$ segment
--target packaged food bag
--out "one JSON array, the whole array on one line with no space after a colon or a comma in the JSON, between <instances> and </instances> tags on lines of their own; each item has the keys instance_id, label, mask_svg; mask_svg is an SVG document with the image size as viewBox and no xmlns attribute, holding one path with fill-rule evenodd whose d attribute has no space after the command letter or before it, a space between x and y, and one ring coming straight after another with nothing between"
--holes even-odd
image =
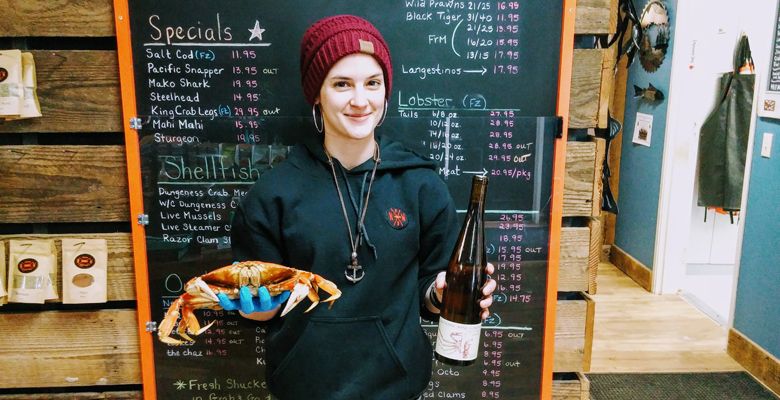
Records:
<instances>
[{"instance_id":1,"label":"packaged food bag","mask_svg":"<svg viewBox=\"0 0 780 400\"><path fill-rule=\"evenodd\" d=\"M33 118L42 116L40 105L37 94L37 86L36 71L33 54L25 51L22 55L22 70L23 98L20 113L20 118Z\"/></svg>"},{"instance_id":2,"label":"packaged food bag","mask_svg":"<svg viewBox=\"0 0 780 400\"><path fill-rule=\"evenodd\" d=\"M28 118L41 117L42 115L37 93L37 84L36 73L33 54L25 51L22 55L22 102L19 116L6 116L5 120L12 120Z\"/></svg>"},{"instance_id":3,"label":"packaged food bag","mask_svg":"<svg viewBox=\"0 0 780 400\"><path fill-rule=\"evenodd\" d=\"M13 302L42 304L45 300L58 299L56 287L57 280L56 255L53 240L11 240L9 247L8 280L8 301Z\"/></svg>"},{"instance_id":4,"label":"packaged food bag","mask_svg":"<svg viewBox=\"0 0 780 400\"><path fill-rule=\"evenodd\" d=\"M63 295L63 303L69 304L80 303L105 303L107 299L107 243L105 239L62 239L62 259Z\"/></svg>"},{"instance_id":5,"label":"packaged food bag","mask_svg":"<svg viewBox=\"0 0 780 400\"><path fill-rule=\"evenodd\" d=\"M23 91L22 72L23 68L21 50L0 50L0 116L5 117L19 117L22 107Z\"/></svg>"}]
</instances>

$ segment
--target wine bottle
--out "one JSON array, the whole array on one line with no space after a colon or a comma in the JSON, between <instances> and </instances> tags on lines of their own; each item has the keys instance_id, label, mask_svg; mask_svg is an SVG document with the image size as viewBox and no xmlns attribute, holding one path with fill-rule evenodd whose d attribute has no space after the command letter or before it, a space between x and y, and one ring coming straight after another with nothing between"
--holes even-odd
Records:
<instances>
[{"instance_id":1,"label":"wine bottle","mask_svg":"<svg viewBox=\"0 0 780 400\"><path fill-rule=\"evenodd\" d=\"M481 308L478 303L482 297L481 289L485 281L486 251L484 239L484 224L483 219L488 178L484 176L473 176L469 206L456 245L449 262L446 277L446 284L441 303L435 354L436 359L444 363L463 366L473 364L478 354L481 331Z\"/></svg>"}]
</instances>

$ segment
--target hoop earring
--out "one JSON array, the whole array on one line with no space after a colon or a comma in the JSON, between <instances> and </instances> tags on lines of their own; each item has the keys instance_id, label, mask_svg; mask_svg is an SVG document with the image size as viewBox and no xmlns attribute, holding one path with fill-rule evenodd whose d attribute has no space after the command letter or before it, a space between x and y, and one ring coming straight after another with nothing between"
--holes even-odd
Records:
<instances>
[{"instance_id":1,"label":"hoop earring","mask_svg":"<svg viewBox=\"0 0 780 400\"><path fill-rule=\"evenodd\" d=\"M313 120L315 127L318 132L318 133L322 133L324 129L324 120L322 119L322 115L320 112L320 124L317 123L316 110L316 104L315 104L313 105L312 106L312 114Z\"/></svg>"},{"instance_id":2,"label":"hoop earring","mask_svg":"<svg viewBox=\"0 0 780 400\"><path fill-rule=\"evenodd\" d=\"M380 120L376 126L378 127L382 125L384 122L386 118L388 107L388 102L386 98L385 101L385 106L383 112L383 114Z\"/></svg>"}]
</instances>

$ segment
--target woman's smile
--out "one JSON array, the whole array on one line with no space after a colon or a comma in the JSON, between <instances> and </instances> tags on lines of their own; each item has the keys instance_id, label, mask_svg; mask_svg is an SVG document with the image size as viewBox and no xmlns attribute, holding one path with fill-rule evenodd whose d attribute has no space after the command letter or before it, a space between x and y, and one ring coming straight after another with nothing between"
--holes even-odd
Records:
<instances>
[{"instance_id":1,"label":"woman's smile","mask_svg":"<svg viewBox=\"0 0 780 400\"><path fill-rule=\"evenodd\" d=\"M322 111L324 127L324 133L328 141L345 142L358 141L373 144L374 129L380 121L385 105L385 89L383 71L381 67L371 55L356 53L342 58L330 70L323 83L317 102Z\"/></svg>"},{"instance_id":2,"label":"woman's smile","mask_svg":"<svg viewBox=\"0 0 780 400\"><path fill-rule=\"evenodd\" d=\"M374 113L357 113L355 114L346 114L346 116L353 120L360 122L363 122L369 119L369 117Z\"/></svg>"}]
</instances>

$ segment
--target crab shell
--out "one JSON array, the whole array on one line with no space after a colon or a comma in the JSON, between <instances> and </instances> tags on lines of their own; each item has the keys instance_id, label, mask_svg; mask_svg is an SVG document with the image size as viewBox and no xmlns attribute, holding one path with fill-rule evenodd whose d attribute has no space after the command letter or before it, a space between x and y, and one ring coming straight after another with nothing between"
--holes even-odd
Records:
<instances>
[{"instance_id":1,"label":"crab shell","mask_svg":"<svg viewBox=\"0 0 780 400\"><path fill-rule=\"evenodd\" d=\"M327 280L316 274L276 264L256 261L247 261L222 267L190 280L185 285L185 292L171 304L159 326L158 337L162 342L172 345L177 345L195 342L191 336L196 336L209 329L213 322L202 328L193 311L197 309L208 309L217 310L222 309L217 294L224 293L230 299L238 299L240 287L247 286L253 296L257 296L257 290L264 286L272 297L286 291L291 291L290 296L280 316L284 316L307 296L312 303L306 312L314 308L320 301L317 289L321 289L331 295L324 302L332 303L341 296L341 292L334 283ZM172 331L178 320L177 334L184 340L171 338Z\"/></svg>"}]
</instances>

